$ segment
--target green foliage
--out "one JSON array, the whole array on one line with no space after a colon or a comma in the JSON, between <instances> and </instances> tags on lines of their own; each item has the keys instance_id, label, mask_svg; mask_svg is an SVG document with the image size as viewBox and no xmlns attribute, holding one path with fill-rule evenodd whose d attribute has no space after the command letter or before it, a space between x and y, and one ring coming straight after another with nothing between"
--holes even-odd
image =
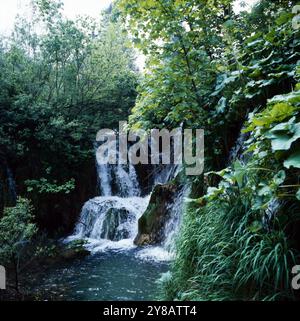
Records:
<instances>
[{"instance_id":1,"label":"green foliage","mask_svg":"<svg viewBox=\"0 0 300 321\"><path fill-rule=\"evenodd\" d=\"M285 160L284 165L287 168L293 167L298 168L300 168L300 152L298 152L300 151L296 152L291 155Z\"/></svg>"},{"instance_id":2,"label":"green foliage","mask_svg":"<svg viewBox=\"0 0 300 321\"><path fill-rule=\"evenodd\" d=\"M232 1L150 1L120 0L119 7L129 26L136 47L147 56L145 75L138 89L139 95L129 120L133 128L173 127L204 128L206 135L206 170L213 170L205 176L205 180L207 193L190 201L190 210L186 213L177 247L177 256L171 272L164 279L165 297L169 299L222 299L267 300L292 298L288 272L298 258L299 249L293 247L294 235L290 228L298 220L299 202L299 119L299 31L292 28L292 8L296 1L259 1L250 13L235 14L232 9ZM245 134L250 136L244 147L244 160L234 159L228 169L228 157L243 124ZM199 185L199 180L194 180L194 185Z\"/></svg>"},{"instance_id":3,"label":"green foliage","mask_svg":"<svg viewBox=\"0 0 300 321\"><path fill-rule=\"evenodd\" d=\"M27 186L27 192L36 192L40 194L45 193L59 193L64 192L62 193L69 194L75 187L75 182L74 178L62 185L57 185L56 182L52 183L49 183L47 179L43 178L39 180L29 180L25 181L25 185Z\"/></svg>"},{"instance_id":4,"label":"green foliage","mask_svg":"<svg viewBox=\"0 0 300 321\"><path fill-rule=\"evenodd\" d=\"M231 167L218 172L208 172L207 176L216 175L222 178L218 187L209 187L206 195L198 199L188 201L192 204L186 215L177 248L178 254L172 270L173 274L164 285L167 298L186 300L266 300L293 299L294 295L290 286L290 271L299 259L299 251L293 247L293 240L287 231L299 220L299 171L295 171L289 167L299 168L299 137L298 133L299 105L299 91L270 99L266 107L262 112L250 115L245 132L251 132L251 136L245 143L244 161L236 160ZM289 105L284 105L278 101L285 102Z\"/></svg>"},{"instance_id":5,"label":"green foliage","mask_svg":"<svg viewBox=\"0 0 300 321\"><path fill-rule=\"evenodd\" d=\"M127 20L137 48L147 55L145 76L140 86L138 99L130 117L131 126L135 128L172 127L182 125L189 128L205 128L206 134L206 169L219 169L226 165L226 158L235 137L230 137L243 122L247 113L257 107L261 106L276 93L286 93L295 82L295 72L299 55L299 31L292 28L292 12L293 1L280 1L275 3L268 1L258 3L251 14L243 13L236 15L232 9L232 1L188 1L149 1L124 0L119 2L119 6ZM284 112L284 107L277 106Z\"/></svg>"},{"instance_id":6,"label":"green foliage","mask_svg":"<svg viewBox=\"0 0 300 321\"><path fill-rule=\"evenodd\" d=\"M272 300L281 298L290 299L294 296L290 290L289 269L295 262L294 254L289 249L286 237L281 231L274 231L267 233L262 227L261 221L257 219L257 214L249 209L245 200L231 193L225 203L216 201L203 208L190 208L184 219L183 229L178 244L177 256L173 266L172 273L165 285L165 298L169 299L190 300Z\"/></svg>"},{"instance_id":7,"label":"green foliage","mask_svg":"<svg viewBox=\"0 0 300 321\"><path fill-rule=\"evenodd\" d=\"M269 100L266 109L261 113L251 115L248 127L245 132L251 131L255 138L248 142L248 150L254 153L254 155L265 155L270 154L268 141L272 142L271 143L272 152L275 154L277 160L283 162L284 167L289 168L294 164L297 168L297 158L299 145L300 131L299 115L300 107L300 91L296 90L289 94L277 96Z\"/></svg>"},{"instance_id":8,"label":"green foliage","mask_svg":"<svg viewBox=\"0 0 300 321\"><path fill-rule=\"evenodd\" d=\"M128 47L129 37L122 32L123 24L117 17L112 18L111 13L104 13L98 22L88 17L81 17L71 21L64 17L62 1L46 0L37 0L32 2L32 20L27 20L19 17L12 35L0 41L0 162L1 168L9 164L18 180L18 193L29 198L33 201L39 223L48 217L47 203L53 209L64 208L63 202L71 204L70 198L76 198L75 193L80 186L88 167L94 163L94 143L96 134L100 129L107 128L113 129L118 128L118 122L126 120L134 103L136 96L137 73L134 64L134 51Z\"/></svg>"},{"instance_id":9,"label":"green foliage","mask_svg":"<svg viewBox=\"0 0 300 321\"><path fill-rule=\"evenodd\" d=\"M1 262L5 262L9 261L14 257L19 256L23 246L30 240L37 231L36 226L32 223L33 221L32 211L33 209L28 200L21 198L19 198L15 207L7 208L5 209L4 214L0 221L0 254Z\"/></svg>"},{"instance_id":10,"label":"green foliage","mask_svg":"<svg viewBox=\"0 0 300 321\"><path fill-rule=\"evenodd\" d=\"M129 117L131 127L144 129L181 126L191 128L204 128L206 135L206 167L205 184L199 188L199 179L194 180L195 190L206 191L190 200L177 246L177 255L171 271L163 279L165 297L169 299L192 300L214 300L227 299L260 300L293 299L288 273L299 258L299 249L296 244L299 219L300 118L299 110L300 102L299 31L292 27L292 8L296 1L258 1L251 12L233 13L233 0L198 1L194 0L117 0L117 8L107 10L100 23L84 17L73 21L63 18L61 1L35 0L35 13L33 21L19 20L11 37L0 45L0 161L6 164L8 159L18 168L27 192L34 199L44 200L53 194L57 196L72 193L77 186L78 172L86 162L93 157L92 143L98 130L104 127L117 128L118 121ZM7 257L19 255L18 244L32 237L36 228L31 222L31 209L27 201L20 199L15 208L7 209L0 223L0 243L10 244L0 249ZM146 55L146 69L138 88L138 97L134 107L137 79L133 50L128 47L130 37L137 50ZM229 154L243 125L245 134L249 136L244 145L242 158L235 157L228 168ZM122 32L127 27L131 37Z\"/></svg>"}]
</instances>

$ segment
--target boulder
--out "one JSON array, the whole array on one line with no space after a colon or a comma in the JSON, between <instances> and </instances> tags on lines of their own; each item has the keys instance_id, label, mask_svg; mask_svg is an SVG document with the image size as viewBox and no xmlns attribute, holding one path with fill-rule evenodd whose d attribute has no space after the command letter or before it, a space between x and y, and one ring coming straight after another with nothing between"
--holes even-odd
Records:
<instances>
[{"instance_id":1,"label":"boulder","mask_svg":"<svg viewBox=\"0 0 300 321\"><path fill-rule=\"evenodd\" d=\"M139 246L160 244L163 240L164 236L164 227L165 223L170 217L171 213L170 206L173 202L180 188L176 183L171 183L163 185L156 185L151 195L148 207L138 222L138 234L135 239L134 243Z\"/></svg>"},{"instance_id":2,"label":"boulder","mask_svg":"<svg viewBox=\"0 0 300 321\"><path fill-rule=\"evenodd\" d=\"M90 253L91 252L84 248L78 248L76 249L65 249L65 250L61 252L61 258L65 260L71 260L80 259L85 257L89 255Z\"/></svg>"},{"instance_id":3,"label":"boulder","mask_svg":"<svg viewBox=\"0 0 300 321\"><path fill-rule=\"evenodd\" d=\"M126 227L124 224L125 223L129 220L130 220L130 212L124 208L119 209L113 208L112 208L107 211L102 227L101 238L106 239L108 239L112 241L118 241L122 239L125 239L130 237L130 232Z\"/></svg>"}]
</instances>

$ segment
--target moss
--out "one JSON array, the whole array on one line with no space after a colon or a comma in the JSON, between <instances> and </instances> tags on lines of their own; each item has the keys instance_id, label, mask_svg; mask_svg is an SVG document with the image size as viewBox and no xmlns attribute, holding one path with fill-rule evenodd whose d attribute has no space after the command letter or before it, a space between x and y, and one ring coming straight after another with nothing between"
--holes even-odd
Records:
<instances>
[{"instance_id":1,"label":"moss","mask_svg":"<svg viewBox=\"0 0 300 321\"><path fill-rule=\"evenodd\" d=\"M151 196L149 204L145 212L139 220L138 225L138 234L134 242L137 245L158 244L162 241L163 235L163 228L164 224L170 216L168 208L169 204L171 203L179 189L178 183L174 181L169 184L161 185L157 185L154 189Z\"/></svg>"}]
</instances>

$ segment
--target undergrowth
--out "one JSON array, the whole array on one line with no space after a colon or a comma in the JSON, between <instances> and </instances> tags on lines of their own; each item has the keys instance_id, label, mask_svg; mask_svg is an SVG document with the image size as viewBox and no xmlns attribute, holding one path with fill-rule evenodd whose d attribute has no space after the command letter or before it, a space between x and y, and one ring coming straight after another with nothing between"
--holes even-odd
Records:
<instances>
[{"instance_id":1,"label":"undergrowth","mask_svg":"<svg viewBox=\"0 0 300 321\"><path fill-rule=\"evenodd\" d=\"M289 241L284 231L280 230L268 231L262 230L255 232L252 228L252 222L256 219L257 213L252 211L250 207L246 206L237 195L233 195L228 203L215 202L205 207L196 210L191 207L187 210L180 239L178 241L177 256L172 269L172 274L163 280L165 299L190 300L262 300L293 299L290 284L290 275L291 267L295 265L296 259L294 252L290 248Z\"/></svg>"}]
</instances>

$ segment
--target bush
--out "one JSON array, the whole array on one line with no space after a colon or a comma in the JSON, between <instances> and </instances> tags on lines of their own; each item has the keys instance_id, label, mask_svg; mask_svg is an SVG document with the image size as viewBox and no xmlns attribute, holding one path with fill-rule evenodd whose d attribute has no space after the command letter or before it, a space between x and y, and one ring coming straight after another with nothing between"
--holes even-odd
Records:
<instances>
[{"instance_id":1,"label":"bush","mask_svg":"<svg viewBox=\"0 0 300 321\"><path fill-rule=\"evenodd\" d=\"M19 279L20 265L24 249L27 244L36 233L37 229L34 223L32 223L33 219L32 213L33 209L29 200L22 198L18 198L16 206L4 209L4 214L0 221L0 261L2 265L13 264L15 275L15 286L17 291L19 287Z\"/></svg>"}]
</instances>

